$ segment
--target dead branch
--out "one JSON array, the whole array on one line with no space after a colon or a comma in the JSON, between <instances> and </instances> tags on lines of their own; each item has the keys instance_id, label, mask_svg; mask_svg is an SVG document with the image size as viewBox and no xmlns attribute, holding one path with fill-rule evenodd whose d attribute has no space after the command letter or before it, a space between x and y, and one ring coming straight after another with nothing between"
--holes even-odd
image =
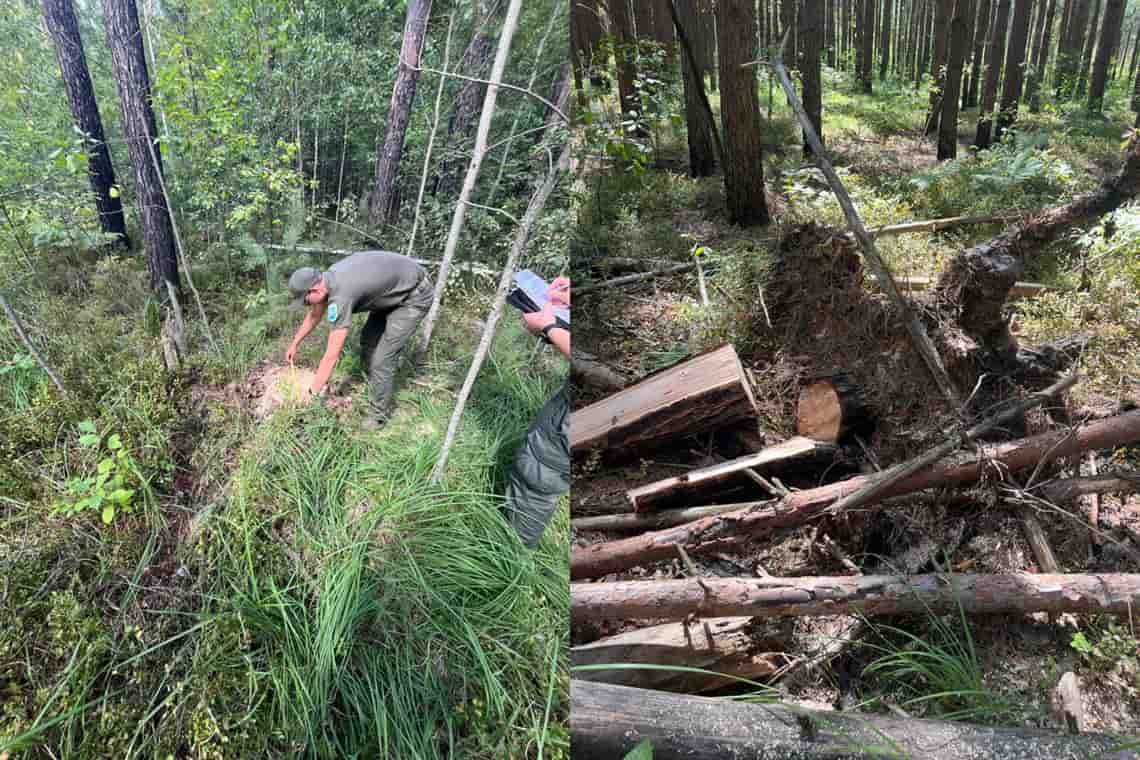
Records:
<instances>
[{"instance_id":1,"label":"dead branch","mask_svg":"<svg viewBox=\"0 0 1140 760\"><path fill-rule=\"evenodd\" d=\"M68 396L67 391L53 370L49 366L41 353L31 342L26 333L19 317L8 301L6 297L0 294L0 305L11 323L18 339L29 352L36 363L49 378L61 396Z\"/></svg>"}]
</instances>

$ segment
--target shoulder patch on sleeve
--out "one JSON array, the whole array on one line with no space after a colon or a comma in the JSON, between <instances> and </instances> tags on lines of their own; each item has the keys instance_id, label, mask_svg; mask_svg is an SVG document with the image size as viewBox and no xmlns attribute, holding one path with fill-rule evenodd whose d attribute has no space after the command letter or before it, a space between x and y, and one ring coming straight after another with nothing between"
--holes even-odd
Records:
<instances>
[{"instance_id":1,"label":"shoulder patch on sleeve","mask_svg":"<svg viewBox=\"0 0 1140 760\"><path fill-rule=\"evenodd\" d=\"M329 305L327 312L328 316L328 321L331 323L335 323L338 318L338 308L337 304L333 303Z\"/></svg>"}]
</instances>

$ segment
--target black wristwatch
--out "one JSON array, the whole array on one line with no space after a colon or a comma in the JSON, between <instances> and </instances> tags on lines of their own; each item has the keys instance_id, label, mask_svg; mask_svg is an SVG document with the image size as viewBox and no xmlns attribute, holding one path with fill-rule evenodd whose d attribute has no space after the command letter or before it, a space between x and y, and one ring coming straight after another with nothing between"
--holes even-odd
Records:
<instances>
[{"instance_id":1,"label":"black wristwatch","mask_svg":"<svg viewBox=\"0 0 1140 760\"><path fill-rule=\"evenodd\" d=\"M552 343L549 334L551 330L556 329L560 327L559 323L556 321L549 324L542 328L541 333L544 340L549 343Z\"/></svg>"}]
</instances>

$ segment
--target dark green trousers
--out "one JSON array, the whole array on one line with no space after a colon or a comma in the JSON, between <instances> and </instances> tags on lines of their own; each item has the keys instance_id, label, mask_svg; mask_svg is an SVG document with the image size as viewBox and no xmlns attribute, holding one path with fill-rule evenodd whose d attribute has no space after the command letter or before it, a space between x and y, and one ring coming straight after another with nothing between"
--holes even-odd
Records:
<instances>
[{"instance_id":1,"label":"dark green trousers","mask_svg":"<svg viewBox=\"0 0 1140 760\"><path fill-rule=\"evenodd\" d=\"M361 334L361 362L368 375L369 389L369 417L378 420L386 420L391 411L396 371L402 351L429 310L434 290L430 278L426 277L396 308L386 311L371 311Z\"/></svg>"},{"instance_id":2,"label":"dark green trousers","mask_svg":"<svg viewBox=\"0 0 1140 760\"><path fill-rule=\"evenodd\" d=\"M569 491L570 483L570 453L568 440L570 417L569 401L564 388L557 393L542 407L530 428L518 453L507 483L505 512L508 520L518 533L524 544L531 549L536 548L543 533L558 505L560 497Z\"/></svg>"}]
</instances>

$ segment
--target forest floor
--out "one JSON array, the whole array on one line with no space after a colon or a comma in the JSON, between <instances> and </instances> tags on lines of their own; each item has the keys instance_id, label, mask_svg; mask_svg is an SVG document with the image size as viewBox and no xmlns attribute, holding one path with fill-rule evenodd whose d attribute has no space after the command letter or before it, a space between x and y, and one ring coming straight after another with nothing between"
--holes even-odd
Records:
<instances>
[{"instance_id":1,"label":"forest floor","mask_svg":"<svg viewBox=\"0 0 1140 760\"><path fill-rule=\"evenodd\" d=\"M76 279L71 260L25 286L25 320L39 334L52 334L50 358L72 394L59 400L29 362L4 365L5 450L0 479L0 750L4 757L268 757L302 753L316 757L567 757L567 517L558 514L536 553L527 551L500 513L505 476L532 417L563 380L566 364L505 319L469 404L442 484L428 482L488 304L481 284L466 282L450 297L424 368L403 371L395 414L380 433L360 429L368 392L355 355L357 324L332 381L338 392L326 405L300 406L290 391L310 378L324 347L320 330L303 345L294 368L282 362L285 348L302 315L286 310L284 292L259 290L267 276L255 266L210 280L210 269L230 266L220 258L196 269L217 345L211 349L197 321L191 323L194 352L183 372L168 377L145 325L146 296L133 263L109 258ZM102 467L110 467L129 493L108 525L80 496L93 494ZM275 263L278 275L303 262L301 258Z\"/></svg>"},{"instance_id":2,"label":"forest floor","mask_svg":"<svg viewBox=\"0 0 1140 760\"><path fill-rule=\"evenodd\" d=\"M801 381L841 370L855 377L878 416L878 427L851 467L867 472L903 461L944 441L950 420L903 331L891 327L887 301L866 283L835 284L846 272L817 271L830 264L807 248L825 231L847 229L839 209L818 170L804 158L787 106L776 100L766 129L765 166L773 223L746 231L728 224L723 209L723 178L689 179L683 135L658 131L652 165L644 174L600 167L583 181L580 227L572 257L578 287L609 278L608 259L647 258L667 264L691 261L692 249L700 247L709 301L703 304L694 272L579 296L575 344L634 380L724 343L732 343L755 379L760 434L769 444L795 435L795 401ZM1060 675L1072 669L1081 681L1088 731L1140 733L1140 633L1131 622L1067 614L1054 621L1043 615L873 621L830 666L779 681L777 696L803 705L886 711L889 704L928 718L966 712L976 722L1062 727L1049 702ZM823 132L834 162L867 227L960 215L1017 214L1058 205L1116 170L1121 136L1132 123L1120 92L1108 119L1086 117L1077 108L1022 115L1016 138L976 157L967 151L974 121L964 116L959 160L938 165L934 143L921 137L926 95L889 85L870 98L854 94L848 78L826 72ZM847 575L851 572L823 546L827 536L864 571L1009 573L1039 571L1016 511L1003 508L993 485L968 490L965 500L941 493L825 519L733 551L693 558L700 573L715 576ZM1077 364L1084 380L1068 395L1076 419L1111 414L1140 402L1140 268L1140 206L1128 206L1115 214L1115 238L1102 223L1076 231L1031 260L1025 278L1051 286L1044 296L1011 304L1013 331L1026 347L1086 331L1095 337ZM625 490L746 452L724 437L701 434L623 466L606 466L593 457L576 458L572 516L628 510ZM1140 497L1103 496L1098 527L1112 540L1092 539L1080 511L1040 516L1063 572L1140 572ZM876 245L896 276L936 277L952 254L997 235L1000 224L881 238ZM938 645L962 670L919 680L861 673L870 662L905 649L908 633ZM773 627L783 653L792 661L808 657L857 619L803 618ZM582 624L571 631L574 646L655 622ZM684 578L686 570L676 558L603 578ZM1140 450L1127 448L1096 453L1101 470L1140 463ZM572 544L579 547L618 536L574 530ZM1028 433L1040 432L1055 424L1044 413L1028 415ZM574 399L578 408L605 395L583 387ZM819 485L790 479L792 488Z\"/></svg>"}]
</instances>

